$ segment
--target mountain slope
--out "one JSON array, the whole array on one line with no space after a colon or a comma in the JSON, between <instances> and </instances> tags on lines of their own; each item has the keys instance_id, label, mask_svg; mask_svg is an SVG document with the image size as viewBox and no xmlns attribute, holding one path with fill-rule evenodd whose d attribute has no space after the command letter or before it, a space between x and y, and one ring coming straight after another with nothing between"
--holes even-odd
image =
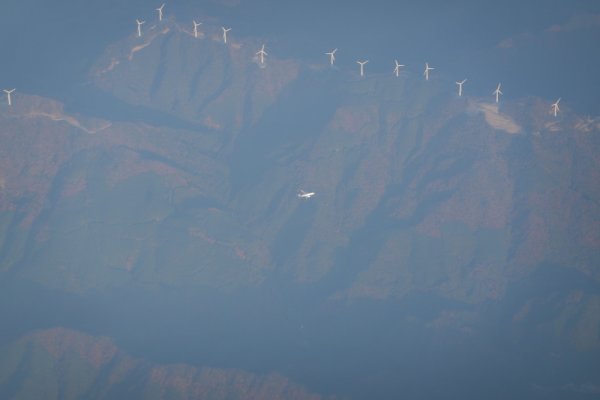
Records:
<instances>
[{"instance_id":1,"label":"mountain slope","mask_svg":"<svg viewBox=\"0 0 600 400\"><path fill-rule=\"evenodd\" d=\"M317 400L323 397L310 393L277 373L260 376L232 369L196 368L185 364L169 365L157 365L129 356L118 348L107 338L90 336L73 331L57 328L36 332L23 337L8 348L3 349L0 364L0 394L2 398L19 399L43 398L48 399L215 399L306 399Z\"/></svg>"}]
</instances>

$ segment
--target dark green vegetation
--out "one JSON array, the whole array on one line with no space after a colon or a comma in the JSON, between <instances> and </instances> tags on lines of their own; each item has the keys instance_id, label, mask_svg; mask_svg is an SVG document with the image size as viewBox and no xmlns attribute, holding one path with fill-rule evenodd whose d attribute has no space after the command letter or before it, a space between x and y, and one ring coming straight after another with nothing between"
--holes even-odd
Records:
<instances>
[{"instance_id":1,"label":"dark green vegetation","mask_svg":"<svg viewBox=\"0 0 600 400\"><path fill-rule=\"evenodd\" d=\"M556 119L549 115L549 104L536 98L501 103L498 109L486 99L455 97L452 84L440 78L426 82L419 76L368 76L365 80L341 71L268 58L266 69L251 61L259 42L237 41L227 47L211 36L195 39L177 23L166 22L139 39L132 37L109 48L89 75L94 86L65 112L60 105L44 98L21 96L0 114L0 298L6 321L0 365L0 395L22 399L48 392L47 398L114 398L120 396L170 398L198 396L197 387L220 387L214 398L242 398L249 384L257 390L254 398L306 398L309 392L359 398L450 398L475 396L489 398L592 398L600 388L600 302L600 130L598 121L581 118L566 108ZM177 386L152 374L153 368L189 385ZM295 197L300 187L318 194L307 202ZM232 379L243 379L239 393L225 391ZM111 378L130 357L129 369ZM202 375L202 368L215 368L214 377Z\"/></svg>"}]
</instances>

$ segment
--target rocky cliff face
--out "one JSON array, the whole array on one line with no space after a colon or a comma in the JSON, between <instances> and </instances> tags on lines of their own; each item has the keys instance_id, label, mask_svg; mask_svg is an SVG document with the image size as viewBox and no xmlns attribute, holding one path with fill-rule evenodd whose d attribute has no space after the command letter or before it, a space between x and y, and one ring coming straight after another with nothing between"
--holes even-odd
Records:
<instances>
[{"instance_id":1,"label":"rocky cliff face","mask_svg":"<svg viewBox=\"0 0 600 400\"><path fill-rule=\"evenodd\" d=\"M359 77L348 73L269 56L264 66L254 57L260 42L232 37L227 46L206 33L195 39L191 31L171 20L109 47L90 74L90 82L106 94L88 114L67 110L53 101L32 96L16 96L14 107L0 110L0 268L5 279L23 279L83 296L137 287L200 290L211 288L220 292L289 290L295 294L271 299L301 309L327 304L349 310L365 302L403 307L420 296L443 300L431 313L422 314L418 306L408 311L424 331L479 339L491 325L503 331L517 349L542 332L545 352L564 348L596 352L600 351L600 202L600 120L580 117L565 105L557 118L549 114L550 103L534 98L492 104L491 99L455 96L443 78L426 81L412 75ZM144 381L186 386L177 393L196 393L196 380L221 381L221 372L159 367L144 372ZM222 376L223 385L251 380L236 373ZM307 202L295 197L300 188L318 193ZM118 104L118 117L110 118Z\"/></svg>"}]
</instances>

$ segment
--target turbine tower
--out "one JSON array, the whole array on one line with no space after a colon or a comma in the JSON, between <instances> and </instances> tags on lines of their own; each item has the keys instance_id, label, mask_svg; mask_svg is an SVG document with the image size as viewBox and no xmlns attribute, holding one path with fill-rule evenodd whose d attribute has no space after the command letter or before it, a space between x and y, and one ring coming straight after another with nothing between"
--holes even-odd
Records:
<instances>
[{"instance_id":1,"label":"turbine tower","mask_svg":"<svg viewBox=\"0 0 600 400\"><path fill-rule=\"evenodd\" d=\"M559 103L561 99L560 97L556 102L551 105L552 109L552 110L554 117L556 117L558 113L559 110L560 112Z\"/></svg>"},{"instance_id":2,"label":"turbine tower","mask_svg":"<svg viewBox=\"0 0 600 400\"><path fill-rule=\"evenodd\" d=\"M159 18L159 22L162 21L163 17L163 9L165 5L165 3L164 3L158 8L156 8L156 11L158 11Z\"/></svg>"},{"instance_id":3,"label":"turbine tower","mask_svg":"<svg viewBox=\"0 0 600 400\"><path fill-rule=\"evenodd\" d=\"M12 106L11 95L16 89L14 87L12 90L8 90L4 89L4 91L7 95L7 98L8 106Z\"/></svg>"},{"instance_id":4,"label":"turbine tower","mask_svg":"<svg viewBox=\"0 0 600 400\"><path fill-rule=\"evenodd\" d=\"M223 34L223 38L225 45L227 42L227 34L231 29L232 28L228 28L222 27Z\"/></svg>"},{"instance_id":5,"label":"turbine tower","mask_svg":"<svg viewBox=\"0 0 600 400\"><path fill-rule=\"evenodd\" d=\"M140 37L142 36L141 29L141 24L142 26L145 22L146 21L141 21L137 19L136 18L137 26L138 37Z\"/></svg>"},{"instance_id":6,"label":"turbine tower","mask_svg":"<svg viewBox=\"0 0 600 400\"><path fill-rule=\"evenodd\" d=\"M459 82L455 82L458 86L458 94L460 98L462 95L463 85L467 80L468 79L465 79Z\"/></svg>"},{"instance_id":7,"label":"turbine tower","mask_svg":"<svg viewBox=\"0 0 600 400\"><path fill-rule=\"evenodd\" d=\"M360 66L360 76L363 77L364 75L364 65L368 63L370 61L368 60L364 61L357 61L357 62Z\"/></svg>"},{"instance_id":8,"label":"turbine tower","mask_svg":"<svg viewBox=\"0 0 600 400\"><path fill-rule=\"evenodd\" d=\"M197 38L198 36L198 27L203 24L201 23L197 23L194 19L193 23L194 27L194 37Z\"/></svg>"},{"instance_id":9,"label":"turbine tower","mask_svg":"<svg viewBox=\"0 0 600 400\"><path fill-rule=\"evenodd\" d=\"M496 89L493 93L495 96L495 100L497 104L499 101L499 96L503 94L501 90L501 83L499 83Z\"/></svg>"},{"instance_id":10,"label":"turbine tower","mask_svg":"<svg viewBox=\"0 0 600 400\"><path fill-rule=\"evenodd\" d=\"M397 78L399 76L400 68L406 66L402 64L400 64L396 59L395 62L395 67L394 72Z\"/></svg>"},{"instance_id":11,"label":"turbine tower","mask_svg":"<svg viewBox=\"0 0 600 400\"><path fill-rule=\"evenodd\" d=\"M325 55L328 55L330 58L330 65L333 66L335 61L335 53L336 53L338 49L336 48L330 52L326 52Z\"/></svg>"},{"instance_id":12,"label":"turbine tower","mask_svg":"<svg viewBox=\"0 0 600 400\"><path fill-rule=\"evenodd\" d=\"M260 50L255 54L259 56L260 56L260 63L263 64L264 64L264 56L269 54L264 50L265 48L265 44L263 44L261 50Z\"/></svg>"},{"instance_id":13,"label":"turbine tower","mask_svg":"<svg viewBox=\"0 0 600 400\"><path fill-rule=\"evenodd\" d=\"M426 80L430 79L429 78L429 71L436 69L433 67L429 67L429 65L426 61L425 66L424 75Z\"/></svg>"}]
</instances>

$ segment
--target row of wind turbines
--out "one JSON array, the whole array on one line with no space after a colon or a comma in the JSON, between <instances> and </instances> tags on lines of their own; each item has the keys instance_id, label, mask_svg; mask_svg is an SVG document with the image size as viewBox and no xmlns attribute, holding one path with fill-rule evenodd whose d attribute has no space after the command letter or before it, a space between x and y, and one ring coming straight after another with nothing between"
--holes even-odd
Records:
<instances>
[{"instance_id":1,"label":"row of wind turbines","mask_svg":"<svg viewBox=\"0 0 600 400\"><path fill-rule=\"evenodd\" d=\"M259 59L262 66L265 62L265 58L268 54L265 50L265 43L255 54ZM330 66L334 66L338 49L323 53L329 57ZM559 105L561 98L558 98L551 106L551 111L555 118L560 110ZM356 61L360 69L360 76L364 78L365 72L365 66L370 60L364 60L360 61ZM491 93L495 96L495 102L498 103L500 96L504 94L501 90L501 83L498 83L496 90ZM401 68L407 66L395 60L395 67L393 72L396 77L399 77ZM436 68L430 67L428 62L426 62L423 74L426 81L428 81L430 72ZM467 79L462 79L464 80L455 82L458 87L458 96L462 98L463 90L463 86L467 81ZM137 36L142 38L142 25L147 21L136 19L137 27ZM199 33L198 29L203 23L193 20L193 29L194 37L198 38ZM163 11L166 4L164 3L154 10L158 12L158 20L160 23L163 19ZM227 35L231 28L221 27L223 42L227 45ZM11 95L16 89L11 90L3 89L7 96L8 107L12 105Z\"/></svg>"},{"instance_id":2,"label":"row of wind turbines","mask_svg":"<svg viewBox=\"0 0 600 400\"><path fill-rule=\"evenodd\" d=\"M259 57L261 65L264 65L265 58L268 54L265 50L265 44L262 45L261 49L254 54ZM551 111L555 118L560 110L559 105L561 98L558 98L551 106ZM495 97L495 102L499 104L499 97L504 94L501 90L501 83L498 83L497 87L492 93ZM337 48L324 54L329 56L330 65L333 67L335 63ZM454 83L458 86L458 96L462 98L463 89L463 85L467 82L467 78ZM399 77L401 68L407 66L395 60L395 67L393 71L396 77ZM365 74L364 69L369 60L365 60L361 61L356 61L360 69L360 76L364 77ZM436 69L434 67L430 67L428 62L426 62L423 74L426 80L429 80L429 72ZM221 27L223 42L227 45L227 34L232 28ZM194 37L198 39L198 27L203 24L192 20L193 26ZM165 6L165 2L161 6L155 9L158 13L158 19L160 23L163 18L163 10ZM146 22L136 19L137 25L137 31L138 37L142 36L141 26Z\"/></svg>"}]
</instances>

